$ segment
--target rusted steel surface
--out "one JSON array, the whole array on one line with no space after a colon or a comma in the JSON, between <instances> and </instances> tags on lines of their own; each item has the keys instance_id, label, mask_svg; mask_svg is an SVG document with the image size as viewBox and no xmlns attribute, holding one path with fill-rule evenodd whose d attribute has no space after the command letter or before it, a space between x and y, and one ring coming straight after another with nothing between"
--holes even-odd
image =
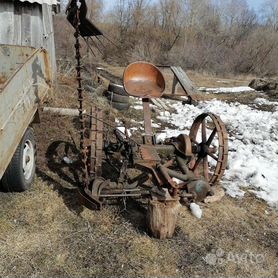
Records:
<instances>
[{"instance_id":1,"label":"rusted steel surface","mask_svg":"<svg viewBox=\"0 0 278 278\"><path fill-rule=\"evenodd\" d=\"M150 100L147 98L145 98L141 101L143 101L144 121L144 125L145 133L143 137L144 137L144 143L147 144L152 144L153 136L152 128L151 117Z\"/></svg>"},{"instance_id":2,"label":"rusted steel surface","mask_svg":"<svg viewBox=\"0 0 278 278\"><path fill-rule=\"evenodd\" d=\"M92 107L91 114L90 137L90 160L88 164L90 169L89 175L92 182L90 186L85 186L82 192L87 196L85 199L100 208L106 200L110 200L114 198L137 197L151 197L164 202L168 200L179 200L186 205L193 201L199 202L204 200L212 191L212 187L222 176L226 167L228 150L227 141L227 133L223 124L219 117L211 113L205 113L196 118L191 128L189 135L181 134L176 137L169 138L160 144L156 144L153 134L151 119L151 112L149 103L151 98L161 97L165 88L165 83L162 73L154 66L148 63L137 62L128 66L124 73L124 88L129 95L136 96L142 99L143 105L145 131L142 135L143 143L139 144L133 141L126 131L121 132L117 129L113 130L116 138L110 140L103 136L104 130L101 110ZM102 177L101 170L103 159L102 150L105 154L105 162L110 164L117 173L117 179L112 182L109 177ZM132 180L127 176L130 169L140 171Z\"/></svg>"},{"instance_id":3,"label":"rusted steel surface","mask_svg":"<svg viewBox=\"0 0 278 278\"><path fill-rule=\"evenodd\" d=\"M123 82L126 92L132 96L143 98L157 98L161 97L165 89L165 80L162 74L157 67L149 63L143 62L136 62L129 65L125 70L124 75Z\"/></svg>"},{"instance_id":4,"label":"rusted steel surface","mask_svg":"<svg viewBox=\"0 0 278 278\"><path fill-rule=\"evenodd\" d=\"M209 183L211 185L215 184L223 175L227 165L228 153L228 136L227 132L223 123L219 117L211 113L205 113L198 116L194 122L191 128L189 137L191 138L195 155L195 159L191 165L191 169L195 172L202 172L205 178ZM210 166L208 160L208 156L214 160L215 166ZM207 134L207 124L209 118L210 120L210 135ZM201 138L197 138L198 132L201 134ZM214 147L212 142L215 142Z\"/></svg>"},{"instance_id":5,"label":"rusted steel surface","mask_svg":"<svg viewBox=\"0 0 278 278\"><path fill-rule=\"evenodd\" d=\"M190 137L184 134L180 134L173 143L178 151L182 154L186 156L187 157L191 157L193 155L192 152L192 146L191 142Z\"/></svg>"},{"instance_id":6,"label":"rusted steel surface","mask_svg":"<svg viewBox=\"0 0 278 278\"><path fill-rule=\"evenodd\" d=\"M0 76L6 76L5 81L0 88L0 176L1 179L21 139L27 128L32 121L35 114L40 104L47 93L51 89L52 81L52 77L50 68L48 55L46 51L42 49L36 49L29 47L0 45Z\"/></svg>"},{"instance_id":7,"label":"rusted steel surface","mask_svg":"<svg viewBox=\"0 0 278 278\"><path fill-rule=\"evenodd\" d=\"M103 139L104 141L103 134L104 130L103 129L103 113L101 109L97 108L93 105L91 109L90 124L90 160L89 162L90 176L95 178L100 177L102 173L103 147Z\"/></svg>"},{"instance_id":8,"label":"rusted steel surface","mask_svg":"<svg viewBox=\"0 0 278 278\"><path fill-rule=\"evenodd\" d=\"M73 24L75 27L75 31L74 35L75 39L75 47L76 69L76 78L78 85L77 89L78 95L79 109L78 107L79 113L79 122L80 128L79 126L80 142L80 157L82 169L82 182L84 187L88 187L89 181L88 169L87 160L87 152L85 142L85 122L84 124L85 119L83 113L83 90L81 72L81 58L80 47L81 49L80 40L80 6L79 9L76 5L75 14L76 12Z\"/></svg>"},{"instance_id":9,"label":"rusted steel surface","mask_svg":"<svg viewBox=\"0 0 278 278\"><path fill-rule=\"evenodd\" d=\"M124 74L123 81L124 87L126 91L129 95L138 97L142 98L143 103L144 117L144 123L145 131L144 140L145 144L153 144L153 135L152 130L151 121L150 98L157 98L161 97L165 89L165 80L162 74L158 68L153 65L149 63L143 62L136 62L131 64L125 69Z\"/></svg>"}]
</instances>

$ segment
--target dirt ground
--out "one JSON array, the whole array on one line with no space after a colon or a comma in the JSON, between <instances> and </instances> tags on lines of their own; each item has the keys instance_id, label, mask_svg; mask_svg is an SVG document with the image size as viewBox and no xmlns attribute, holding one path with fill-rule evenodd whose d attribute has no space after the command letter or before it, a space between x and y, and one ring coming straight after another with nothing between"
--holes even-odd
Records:
<instances>
[{"instance_id":1,"label":"dirt ground","mask_svg":"<svg viewBox=\"0 0 278 278\"><path fill-rule=\"evenodd\" d=\"M200 219L195 218L186 207L182 207L174 237L163 241L152 238L146 233L145 221L146 209L141 203L131 200L121 200L117 205L105 207L102 211L92 211L82 206L78 199L77 187L80 174L78 167L70 167L62 162L65 149L69 149L70 157L77 157L78 135L76 131L77 122L74 118L43 113L41 117L41 124L34 126L37 138L38 166L35 184L30 191L19 194L0 192L0 277L86 277L90 276L97 277L277 277L277 212L262 201L249 194L240 200L226 196L219 202L202 206L204 216ZM48 106L77 108L74 81L60 77L58 88L48 101ZM201 86L213 86L219 78L203 77ZM134 116L136 111L132 110L125 114L120 115L115 112L111 115L124 118ZM237 84L246 85L248 80L229 80L231 86ZM99 98L91 97L91 101L105 108L105 103ZM197 80L198 74L191 72L190 77ZM122 69L116 69L119 73Z\"/></svg>"}]
</instances>

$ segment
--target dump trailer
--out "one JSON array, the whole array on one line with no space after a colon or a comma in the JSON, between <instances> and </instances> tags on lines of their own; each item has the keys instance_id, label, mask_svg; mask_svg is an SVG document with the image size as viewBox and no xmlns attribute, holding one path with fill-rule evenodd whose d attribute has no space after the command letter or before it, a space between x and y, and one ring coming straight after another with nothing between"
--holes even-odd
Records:
<instances>
[{"instance_id":1,"label":"dump trailer","mask_svg":"<svg viewBox=\"0 0 278 278\"><path fill-rule=\"evenodd\" d=\"M41 48L37 49L32 47L8 45L0 45L0 178L2 187L9 191L23 191L29 188L34 179L36 163L36 145L34 133L31 124L39 121L39 109L40 105L52 86L52 77L48 54L45 50Z\"/></svg>"}]
</instances>

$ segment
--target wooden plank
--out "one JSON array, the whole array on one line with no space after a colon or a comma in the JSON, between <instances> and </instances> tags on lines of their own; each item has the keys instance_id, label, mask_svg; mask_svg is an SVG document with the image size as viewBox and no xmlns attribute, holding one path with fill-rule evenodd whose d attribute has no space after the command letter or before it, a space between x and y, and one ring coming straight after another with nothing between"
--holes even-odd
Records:
<instances>
[{"instance_id":1,"label":"wooden plank","mask_svg":"<svg viewBox=\"0 0 278 278\"><path fill-rule=\"evenodd\" d=\"M172 94L174 95L176 92L176 88L178 81L178 80L175 74L174 75L172 87Z\"/></svg>"},{"instance_id":2,"label":"wooden plank","mask_svg":"<svg viewBox=\"0 0 278 278\"><path fill-rule=\"evenodd\" d=\"M151 103L161 109L163 108L160 104L156 99L151 99L151 101L150 99Z\"/></svg>"},{"instance_id":3,"label":"wooden plank","mask_svg":"<svg viewBox=\"0 0 278 278\"><path fill-rule=\"evenodd\" d=\"M178 101L185 101L189 98L187 96L181 95L165 94L164 95L163 93L162 98Z\"/></svg>"},{"instance_id":4,"label":"wooden plank","mask_svg":"<svg viewBox=\"0 0 278 278\"><path fill-rule=\"evenodd\" d=\"M152 103L153 104L157 106L159 108L161 108L165 110L168 110L169 108L161 99L157 99L154 98L150 99Z\"/></svg>"},{"instance_id":5,"label":"wooden plank","mask_svg":"<svg viewBox=\"0 0 278 278\"><path fill-rule=\"evenodd\" d=\"M175 67L171 66L171 69L178 81L181 86L187 95L190 96L195 93L196 93L197 90L196 89L192 82L186 74L182 69L181 67Z\"/></svg>"}]
</instances>

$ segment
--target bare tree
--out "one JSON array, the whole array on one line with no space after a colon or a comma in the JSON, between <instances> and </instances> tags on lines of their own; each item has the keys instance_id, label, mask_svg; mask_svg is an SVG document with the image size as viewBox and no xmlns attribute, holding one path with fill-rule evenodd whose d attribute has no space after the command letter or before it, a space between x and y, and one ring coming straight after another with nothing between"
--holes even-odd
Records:
<instances>
[{"instance_id":1,"label":"bare tree","mask_svg":"<svg viewBox=\"0 0 278 278\"><path fill-rule=\"evenodd\" d=\"M124 64L137 59L142 59L157 63L178 64L189 69L210 71L216 73L237 73L274 74L277 70L277 61L278 51L277 47L278 15L276 0L266 0L261 10L261 17L249 7L246 0L159 0L155 1L147 0L116 0L109 14L104 15L103 0L87 0L92 20L100 26L112 39L117 44L107 44L104 57L106 61ZM71 52L64 30L66 28L61 28L63 21L60 17L58 25L57 45L63 46L64 56Z\"/></svg>"},{"instance_id":2,"label":"bare tree","mask_svg":"<svg viewBox=\"0 0 278 278\"><path fill-rule=\"evenodd\" d=\"M278 4L276 0L265 0L265 2L262 6L262 17L265 23L266 24L272 26L274 30L278 31Z\"/></svg>"}]
</instances>

